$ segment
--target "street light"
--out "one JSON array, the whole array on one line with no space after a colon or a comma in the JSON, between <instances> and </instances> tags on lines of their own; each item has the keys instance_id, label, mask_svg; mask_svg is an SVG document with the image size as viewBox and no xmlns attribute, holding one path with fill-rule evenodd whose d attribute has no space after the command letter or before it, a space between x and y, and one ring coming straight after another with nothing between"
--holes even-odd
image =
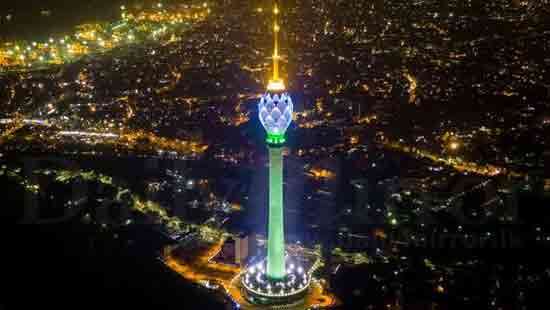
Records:
<instances>
[{"instance_id":1,"label":"street light","mask_svg":"<svg viewBox=\"0 0 550 310\"><path fill-rule=\"evenodd\" d=\"M449 144L449 148L454 151L455 150L457 150L460 146L460 144L458 142L454 141Z\"/></svg>"}]
</instances>

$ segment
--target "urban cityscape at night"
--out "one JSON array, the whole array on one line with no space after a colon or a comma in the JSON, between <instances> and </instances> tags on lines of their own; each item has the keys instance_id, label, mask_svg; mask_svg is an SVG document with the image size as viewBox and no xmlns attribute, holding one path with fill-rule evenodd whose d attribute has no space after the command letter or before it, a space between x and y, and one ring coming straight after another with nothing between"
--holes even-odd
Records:
<instances>
[{"instance_id":1,"label":"urban cityscape at night","mask_svg":"<svg viewBox=\"0 0 550 310\"><path fill-rule=\"evenodd\" d=\"M439 309L544 309L550 285L550 169L545 167L550 158L550 0L81 0L7 0L0 2L0 181L4 195L0 215L3 226L3 262L0 275L7 285L0 295L0 310L138 307L154 309Z\"/></svg>"}]
</instances>

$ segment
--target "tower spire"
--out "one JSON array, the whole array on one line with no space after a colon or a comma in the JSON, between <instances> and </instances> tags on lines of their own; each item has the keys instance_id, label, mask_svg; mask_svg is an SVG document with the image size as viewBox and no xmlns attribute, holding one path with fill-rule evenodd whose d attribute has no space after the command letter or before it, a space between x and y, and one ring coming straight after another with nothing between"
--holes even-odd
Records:
<instances>
[{"instance_id":1,"label":"tower spire","mask_svg":"<svg viewBox=\"0 0 550 310\"><path fill-rule=\"evenodd\" d=\"M272 91L284 91L285 89L284 81L280 78L279 73L279 62L280 58L279 49L279 39L280 25L279 20L280 8L278 0L274 0L273 13L273 22L274 44L274 48L272 57L273 61L273 75L268 84L267 90Z\"/></svg>"}]
</instances>

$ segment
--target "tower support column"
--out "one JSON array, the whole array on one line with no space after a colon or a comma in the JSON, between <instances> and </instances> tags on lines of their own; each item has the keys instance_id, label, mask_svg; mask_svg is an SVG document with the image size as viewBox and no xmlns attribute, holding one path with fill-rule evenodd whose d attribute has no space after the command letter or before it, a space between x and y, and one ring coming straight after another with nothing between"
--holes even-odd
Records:
<instances>
[{"instance_id":1,"label":"tower support column","mask_svg":"<svg viewBox=\"0 0 550 310\"><path fill-rule=\"evenodd\" d=\"M285 277L285 260L284 219L283 196L283 167L282 146L269 145L269 198L268 223L267 266L267 277L273 279L281 279Z\"/></svg>"}]
</instances>

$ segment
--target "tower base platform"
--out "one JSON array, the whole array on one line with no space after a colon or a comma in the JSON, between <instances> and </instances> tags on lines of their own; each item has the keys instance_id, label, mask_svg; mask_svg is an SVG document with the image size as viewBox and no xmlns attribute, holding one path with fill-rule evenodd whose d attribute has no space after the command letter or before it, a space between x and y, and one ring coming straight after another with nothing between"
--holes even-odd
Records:
<instances>
[{"instance_id":1,"label":"tower base platform","mask_svg":"<svg viewBox=\"0 0 550 310\"><path fill-rule=\"evenodd\" d=\"M307 270L296 260L286 255L285 260L286 271L284 277L279 279L270 278L266 272L266 261L265 259L255 264L248 266L241 277L241 282L245 298L250 302L254 304L263 304L267 305L284 304L291 304L303 299L307 295L311 281L311 276Z\"/></svg>"}]
</instances>

